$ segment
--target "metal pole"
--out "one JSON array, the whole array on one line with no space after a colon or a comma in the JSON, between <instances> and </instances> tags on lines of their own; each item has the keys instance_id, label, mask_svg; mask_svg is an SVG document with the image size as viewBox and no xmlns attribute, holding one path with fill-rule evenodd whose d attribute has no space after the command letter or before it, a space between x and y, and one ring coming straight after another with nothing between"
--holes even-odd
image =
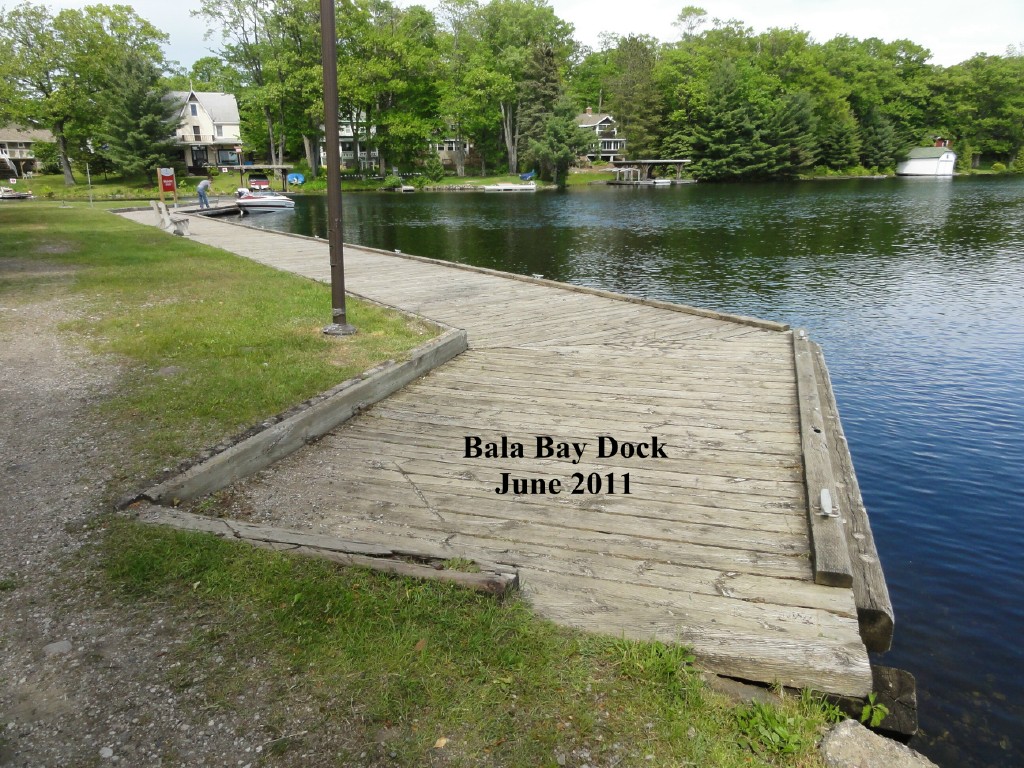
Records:
<instances>
[{"instance_id":1,"label":"metal pole","mask_svg":"<svg viewBox=\"0 0 1024 768\"><path fill-rule=\"evenodd\" d=\"M346 318L343 252L342 208L339 143L336 22L334 0L320 0L320 4L325 116L324 122L326 147L328 202L328 235L331 273L332 323L323 329L324 333L331 335L347 335L355 333L356 329L348 323Z\"/></svg>"}]
</instances>

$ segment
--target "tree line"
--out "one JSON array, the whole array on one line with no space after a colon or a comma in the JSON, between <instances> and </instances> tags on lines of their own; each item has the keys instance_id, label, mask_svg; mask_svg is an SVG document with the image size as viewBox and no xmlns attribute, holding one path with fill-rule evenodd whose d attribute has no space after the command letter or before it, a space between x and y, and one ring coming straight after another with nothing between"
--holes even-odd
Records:
<instances>
[{"instance_id":1,"label":"tree line","mask_svg":"<svg viewBox=\"0 0 1024 768\"><path fill-rule=\"evenodd\" d=\"M357 149L375 149L382 169L424 164L431 141L454 140L456 173L463 176L471 159L459 147L472 144L474 171L539 169L548 179L562 177L595 137L577 129L575 116L587 106L614 116L630 157L690 158L692 175L709 181L783 178L810 173L886 172L913 146L931 144L936 137L951 139L964 170L979 156L1024 170L1024 51L1012 49L1001 55L980 54L952 67L930 64L930 51L908 40L886 41L840 36L821 44L797 27L756 33L740 21L713 19L695 5L683 8L676 21L677 37L668 43L640 35L605 35L595 50L581 45L545 0L442 0L434 13L421 6L401 8L389 0L351 0L337 7L338 79L342 118L356 126ZM204 0L197 14L215 54L184 70L165 58L166 35L123 5L95 5L56 12L28 1L4 12L0 36L0 122L34 123L51 129L66 180L73 182L72 158L90 157L126 173L137 173L166 161L177 114L165 97L168 89L234 92L242 113L243 142L273 163L302 157L315 175L322 138L323 103L318 0Z\"/></svg>"}]
</instances>

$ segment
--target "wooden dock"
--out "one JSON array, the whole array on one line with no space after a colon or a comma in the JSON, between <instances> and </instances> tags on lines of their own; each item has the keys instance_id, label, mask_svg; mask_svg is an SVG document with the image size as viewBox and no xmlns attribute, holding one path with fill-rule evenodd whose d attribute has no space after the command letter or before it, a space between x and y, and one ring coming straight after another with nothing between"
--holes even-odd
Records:
<instances>
[{"instance_id":1,"label":"wooden dock","mask_svg":"<svg viewBox=\"0 0 1024 768\"><path fill-rule=\"evenodd\" d=\"M517 567L523 592L541 614L563 624L614 635L688 643L707 667L735 677L854 696L865 696L873 685L867 650L886 648L892 631L891 611L867 522L819 351L782 326L367 249L345 247L346 284L353 293L468 330L470 350L265 472L234 487L234 494L257 521L449 558L462 557ZM328 244L192 216L192 239L324 282L329 279ZM662 456L597 457L601 436L652 449L655 437ZM548 492L498 495L504 473ZM545 456L548 436L553 444L585 444L581 457ZM494 456L476 456L476 439L494 445ZM152 225L149 211L123 215ZM831 483L830 494L819 495L818 483ZM511 456L514 442L521 444L523 457Z\"/></svg>"}]
</instances>

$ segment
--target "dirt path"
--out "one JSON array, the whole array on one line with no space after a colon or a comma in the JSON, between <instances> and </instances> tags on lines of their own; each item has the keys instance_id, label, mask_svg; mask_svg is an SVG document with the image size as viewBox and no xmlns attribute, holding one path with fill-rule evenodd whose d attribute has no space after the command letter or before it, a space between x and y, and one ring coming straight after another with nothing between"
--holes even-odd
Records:
<instances>
[{"instance_id":1,"label":"dirt path","mask_svg":"<svg viewBox=\"0 0 1024 768\"><path fill-rule=\"evenodd\" d=\"M259 764L263 744L270 740L252 709L209 709L199 686L170 687L169 682L174 648L187 640L186 628L152 605L136 610L87 585L95 564L73 555L96 534L85 525L103 509L113 437L91 410L115 381L118 371L68 343L56 328L74 312L64 301L39 292L40 300L27 303L0 294L0 541L4 542L0 564L0 766L85 766L115 764L134 766L242 766ZM4 259L1 277L38 277L25 267Z\"/></svg>"}]
</instances>

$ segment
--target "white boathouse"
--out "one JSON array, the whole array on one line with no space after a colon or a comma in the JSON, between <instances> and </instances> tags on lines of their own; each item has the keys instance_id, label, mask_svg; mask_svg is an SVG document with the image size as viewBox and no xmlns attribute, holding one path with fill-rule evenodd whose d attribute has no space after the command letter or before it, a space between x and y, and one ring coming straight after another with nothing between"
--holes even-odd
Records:
<instances>
[{"instance_id":1,"label":"white boathouse","mask_svg":"<svg viewBox=\"0 0 1024 768\"><path fill-rule=\"evenodd\" d=\"M897 164L896 171L897 176L918 176L949 177L953 175L957 157L956 153L946 146L935 146L933 147L920 147L910 150L905 160Z\"/></svg>"}]
</instances>

